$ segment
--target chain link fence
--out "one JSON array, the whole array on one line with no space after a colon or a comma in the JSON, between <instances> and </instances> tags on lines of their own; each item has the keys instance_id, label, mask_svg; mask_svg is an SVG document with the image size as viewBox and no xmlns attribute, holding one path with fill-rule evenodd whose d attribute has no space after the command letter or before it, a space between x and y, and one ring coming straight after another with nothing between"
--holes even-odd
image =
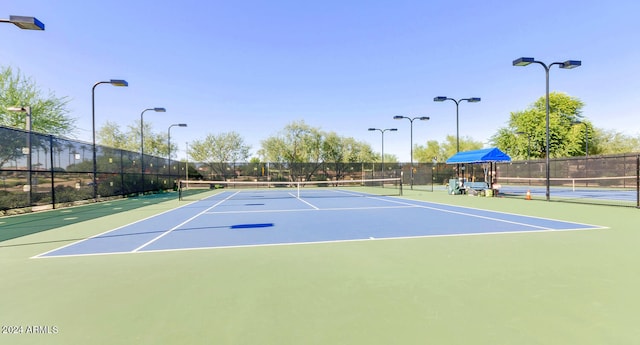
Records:
<instances>
[{"instance_id":1,"label":"chain link fence","mask_svg":"<svg viewBox=\"0 0 640 345\"><path fill-rule=\"evenodd\" d=\"M144 156L142 168L140 153L96 145L95 176L92 144L84 142L10 128L0 127L0 215L15 212L59 207L108 198L132 196L147 193L155 193L175 189L179 180L302 181L348 180L402 177L404 188L423 191L447 192L447 185L452 178L463 178L468 181L491 181L503 187L500 195L521 197L531 189L545 186L545 160L520 161L496 164L492 170L485 164L449 165L442 163L335 163L261 163L241 162L190 163L148 155ZM636 154L555 159L550 164L551 183L558 201L573 201L631 206L640 206L640 155ZM595 190L606 196L598 199L585 196L560 197L566 188ZM608 196L623 192L627 194L623 200L611 201Z\"/></svg>"},{"instance_id":2,"label":"chain link fence","mask_svg":"<svg viewBox=\"0 0 640 345\"><path fill-rule=\"evenodd\" d=\"M173 160L169 167L169 159L144 155L144 170L140 164L140 153L100 146L96 146L95 183L94 187L93 144L33 132L31 133L16 129L0 127L0 212L13 209L57 207L89 200L98 199L134 195L172 189L185 167Z\"/></svg>"}]
</instances>

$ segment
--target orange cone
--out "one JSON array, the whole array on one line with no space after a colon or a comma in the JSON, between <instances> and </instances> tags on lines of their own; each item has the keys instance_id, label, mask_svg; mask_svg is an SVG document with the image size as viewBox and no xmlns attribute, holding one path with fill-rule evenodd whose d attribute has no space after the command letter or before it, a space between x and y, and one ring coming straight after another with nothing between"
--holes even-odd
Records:
<instances>
[{"instance_id":1,"label":"orange cone","mask_svg":"<svg viewBox=\"0 0 640 345\"><path fill-rule=\"evenodd\" d=\"M530 190L527 190L525 198L525 200L530 200L532 199L531 196Z\"/></svg>"}]
</instances>

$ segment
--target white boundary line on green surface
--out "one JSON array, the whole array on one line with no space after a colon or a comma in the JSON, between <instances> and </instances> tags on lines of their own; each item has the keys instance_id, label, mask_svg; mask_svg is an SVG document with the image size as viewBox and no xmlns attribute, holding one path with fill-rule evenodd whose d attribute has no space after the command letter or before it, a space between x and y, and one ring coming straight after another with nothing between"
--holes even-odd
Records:
<instances>
[{"instance_id":1,"label":"white boundary line on green surface","mask_svg":"<svg viewBox=\"0 0 640 345\"><path fill-rule=\"evenodd\" d=\"M400 199L393 197L370 197L403 206L387 207L340 208L320 209L280 210L251 211L247 212L240 211L208 212L237 193L233 194L171 229L133 250L125 252L115 252L46 256L44 255L105 234L109 232L117 230L126 226L140 222L171 211L176 209L168 210L122 226L63 246L32 257L38 258L68 257L124 254L192 250L254 247L288 245L332 243L374 240L385 240L418 238L471 236L528 233L597 230L608 229L607 227L570 221L505 212L462 206L411 199ZM379 209L408 208L421 208L468 216L535 228L540 230L532 230L451 234L410 236L341 240L336 240L305 242L239 245L235 246L221 246L189 248L182 248L144 251L142 249L186 223L203 214L223 214L263 212L300 212ZM410 202L423 203L501 214L568 223L585 226L587 228L561 229L552 229L535 225L511 221L490 217L470 214L458 211L448 210L426 205L415 204ZM179 208L189 205L190 203L179 207Z\"/></svg>"},{"instance_id":2,"label":"white boundary line on green surface","mask_svg":"<svg viewBox=\"0 0 640 345\"><path fill-rule=\"evenodd\" d=\"M194 202L190 202L181 206L167 210L161 212L129 223L94 235L88 237L68 244L48 251L37 255L30 258L40 258L43 256L55 251L60 250L73 245L84 242L89 240L106 234L137 223L150 219L155 217L175 210L180 208L185 207L193 203ZM94 221L100 218L96 218L91 220Z\"/></svg>"},{"instance_id":3,"label":"white boundary line on green surface","mask_svg":"<svg viewBox=\"0 0 640 345\"><path fill-rule=\"evenodd\" d=\"M427 201L408 198L389 197L393 199L399 199L395 202L402 204L404 203L401 201L413 201L421 203L440 205L459 208L463 209L467 209L488 212L518 216L547 220L554 221L570 223L587 226L600 229L608 229L609 227L573 221L550 218L516 213L510 212L498 211L473 207L456 205L438 202L433 202ZM437 208L430 206L418 205L409 203L405 203L409 205L413 205L417 207L431 208L438 210ZM598 205L592 205L595 206L600 206Z\"/></svg>"},{"instance_id":4,"label":"white boundary line on green surface","mask_svg":"<svg viewBox=\"0 0 640 345\"><path fill-rule=\"evenodd\" d=\"M525 234L534 233L564 232L577 231L602 230L608 228L577 228L575 229L565 229L561 230L553 229L529 230L523 231L487 232L477 233L447 234L392 237L351 239L347 240L336 240L303 242L279 243L222 246L199 247L147 250L134 252L130 251L126 252L108 252L100 253L78 254L58 255L54 256L36 257L40 259L62 258L92 256L102 256L132 254L144 254L170 252L191 251L210 250L233 249L284 246L288 246L324 244L331 244L355 242L378 241L399 240L429 238L464 237L471 236Z\"/></svg>"},{"instance_id":5,"label":"white boundary line on green surface","mask_svg":"<svg viewBox=\"0 0 640 345\"><path fill-rule=\"evenodd\" d=\"M170 229L164 232L158 236L150 240L138 247L133 250L134 253L140 250L156 241L172 232L177 229L183 225L188 223L210 210L218 206L223 203L237 194L238 193L234 193L226 198L219 201L210 207L206 209L191 217Z\"/></svg>"},{"instance_id":6,"label":"white boundary line on green surface","mask_svg":"<svg viewBox=\"0 0 640 345\"><path fill-rule=\"evenodd\" d=\"M115 228L108 230L102 232L88 237L65 245L45 252L31 257L32 258L42 258L43 256L55 251L60 250L73 245L95 238L120 229L152 218L181 208L188 206L198 201L191 201L180 206L166 210L156 214L149 216ZM208 197L198 200L199 201L203 200L212 196L208 196ZM104 205L110 205L110 202ZM116 201L123 200L125 199L119 199ZM79 206L73 206L76 207L81 207Z\"/></svg>"}]
</instances>

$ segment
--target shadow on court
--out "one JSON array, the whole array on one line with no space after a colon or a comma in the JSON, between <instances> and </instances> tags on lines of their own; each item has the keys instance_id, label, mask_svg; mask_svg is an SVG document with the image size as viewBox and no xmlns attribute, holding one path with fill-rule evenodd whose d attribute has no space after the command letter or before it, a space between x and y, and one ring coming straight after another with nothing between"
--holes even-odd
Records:
<instances>
[{"instance_id":1,"label":"shadow on court","mask_svg":"<svg viewBox=\"0 0 640 345\"><path fill-rule=\"evenodd\" d=\"M195 231L213 229L245 229L258 228L273 227L274 223L259 223L255 224L237 224L225 226L192 227L173 230L176 232ZM83 238L72 238L55 240L24 243L7 245L0 245L0 248L19 247L24 246L45 244L52 243L56 243L73 242L85 240L92 237L85 237ZM95 239L106 238L122 237L135 236L147 234L163 234L171 229L162 229L160 230L149 231L121 234L111 234L107 233L103 235L94 236ZM42 229L40 231L50 230L48 229Z\"/></svg>"}]
</instances>

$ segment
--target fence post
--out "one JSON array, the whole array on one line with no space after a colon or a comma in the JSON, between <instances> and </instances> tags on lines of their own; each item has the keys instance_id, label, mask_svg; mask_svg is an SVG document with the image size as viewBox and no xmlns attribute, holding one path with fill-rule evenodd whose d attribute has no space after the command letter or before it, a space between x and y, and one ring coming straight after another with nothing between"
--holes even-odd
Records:
<instances>
[{"instance_id":1,"label":"fence post","mask_svg":"<svg viewBox=\"0 0 640 345\"><path fill-rule=\"evenodd\" d=\"M54 164L53 143L53 135L49 135L50 160L51 184L51 196L52 208L55 209L56 200L55 195L55 173Z\"/></svg>"},{"instance_id":2,"label":"fence post","mask_svg":"<svg viewBox=\"0 0 640 345\"><path fill-rule=\"evenodd\" d=\"M120 179L121 181L120 194L123 198L126 195L125 190L125 176L124 157L124 150L121 149L119 150L120 154Z\"/></svg>"}]
</instances>

